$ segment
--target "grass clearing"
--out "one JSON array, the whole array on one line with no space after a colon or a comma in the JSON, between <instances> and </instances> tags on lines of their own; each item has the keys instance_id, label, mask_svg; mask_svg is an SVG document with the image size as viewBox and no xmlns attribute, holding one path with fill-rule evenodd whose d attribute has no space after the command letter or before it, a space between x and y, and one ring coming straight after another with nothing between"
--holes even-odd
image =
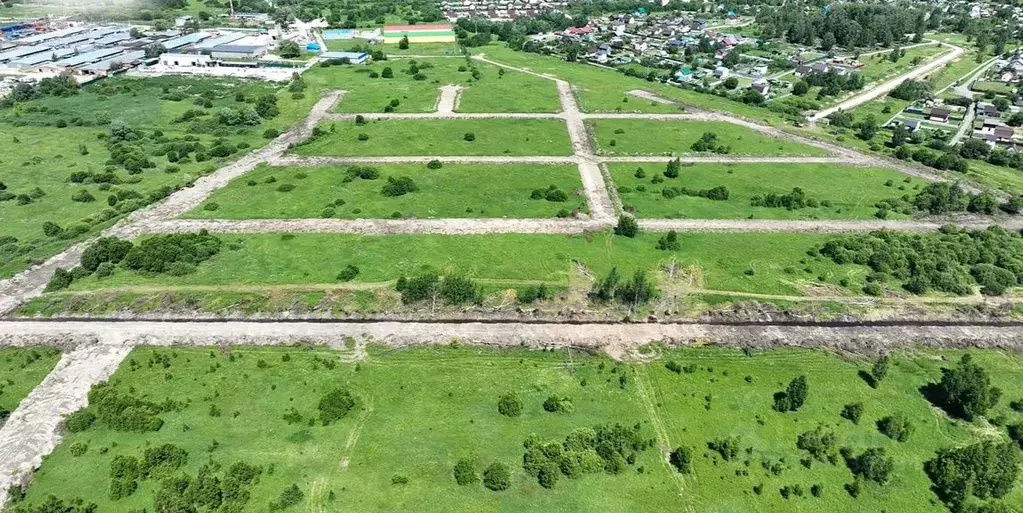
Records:
<instances>
[{"instance_id":1,"label":"grass clearing","mask_svg":"<svg viewBox=\"0 0 1023 513\"><path fill-rule=\"evenodd\" d=\"M50 373L61 357L60 351L52 348L0 348L0 426L8 413L14 411L22 400Z\"/></svg>"},{"instance_id":2,"label":"grass clearing","mask_svg":"<svg viewBox=\"0 0 1023 513\"><path fill-rule=\"evenodd\" d=\"M141 456L145 449L170 443L188 452L187 462L176 474L195 476L201 465L212 460L225 468L239 461L263 468L246 506L263 507L293 483L304 493L294 510L413 511L583 511L817 512L897 511L915 513L943 512L921 467L940 448L975 442L993 435L1004 437L1004 428L952 420L925 400L918 388L940 378L940 368L958 359L962 352L906 351L893 354L889 376L875 390L859 376L872 365L867 358L806 350L665 349L656 345L644 349L648 363L619 363L582 353L453 347L394 349L369 345L366 360L352 363L353 348L337 351L311 347L137 348L110 380L113 389L159 403L168 398L186 404L181 410L159 414L165 425L154 433L119 432L99 423L84 431L70 434L34 475L26 502L37 505L48 495L95 502L100 510L153 509L158 479L141 480L135 493L116 501L108 497L110 465L116 456ZM530 433L561 442L573 429L619 422L668 450L685 445L693 448L693 474L679 477L666 465L657 447L640 451L621 475L602 473L560 479L551 490L542 488L522 469L523 441ZM856 500L842 489L854 479L841 460L835 465L814 461L809 469L799 464L807 453L796 448L797 436L822 424L835 433L838 446L860 451L881 446L895 460L892 480L883 487L867 482ZM1023 378L1023 363L1018 356L994 351L970 351L1007 395L990 414L1011 423L1021 420L1006 404L1020 398L1013 385ZM479 484L457 486L451 470L463 458L474 460L477 473L494 461L509 467L511 488L493 493ZM343 386L355 397L354 409L327 427L316 421L318 400L327 392ZM798 412L780 413L771 410L772 395L801 374L810 383L807 401ZM898 411L908 416L916 431L902 444L879 434L874 421ZM737 458L727 462L706 446L711 442L736 435L743 450ZM522 416L509 418L497 413L497 398L511 391L522 400ZM574 407L570 413L547 413L540 406L551 394L570 398ZM864 414L858 425L838 416L845 403L863 402ZM799 484L805 496L782 499L781 488ZM1023 502L1019 484L1004 500L1010 507ZM764 462L779 465L777 475L762 468ZM820 498L809 493L815 483L824 487ZM668 371L666 362L677 362L680 373ZM292 409L302 420L282 418Z\"/></svg>"},{"instance_id":3,"label":"grass clearing","mask_svg":"<svg viewBox=\"0 0 1023 513\"><path fill-rule=\"evenodd\" d=\"M661 265L674 262L700 268L704 289L744 292L802 295L797 285L822 276L832 283L843 277L865 277L865 268L853 265L838 266L828 260L806 260L806 250L829 239L825 236L800 234L679 234L680 252L657 251L658 233L643 234L633 239L602 233L583 235L473 235L357 236L328 234L224 236L225 249L199 266L195 273L179 277L164 275L148 277L121 268L108 278L91 277L75 281L70 291L100 290L106 288L206 285L211 286L268 286L336 283L336 275L349 263L361 269L354 283L379 283L428 272L457 272L476 279L542 282L565 285L576 262L602 277L614 266L627 276L640 269L656 272Z\"/></svg>"},{"instance_id":4,"label":"grass clearing","mask_svg":"<svg viewBox=\"0 0 1023 513\"><path fill-rule=\"evenodd\" d=\"M678 113L678 107L640 99L626 93L633 90L646 90L664 98L697 108L728 113L774 126L784 124L784 117L771 111L716 96L627 76L612 69L581 63L566 62L558 58L514 51L501 44L493 44L476 50L497 62L560 78L571 83L583 111L588 112Z\"/></svg>"},{"instance_id":5,"label":"grass clearing","mask_svg":"<svg viewBox=\"0 0 1023 513\"><path fill-rule=\"evenodd\" d=\"M438 119L434 120L384 120L370 121L363 125L352 123L333 123L327 132L318 138L295 148L295 152L300 155L339 156L489 156L516 155L568 156L573 153L567 129L563 121L554 119ZM472 134L473 141L466 140L468 134Z\"/></svg>"},{"instance_id":6,"label":"grass clearing","mask_svg":"<svg viewBox=\"0 0 1023 513\"><path fill-rule=\"evenodd\" d=\"M755 156L826 156L827 152L817 148L760 134L750 129L725 122L713 121L666 121L644 120L599 119L586 121L592 136L597 142L601 153L611 155L674 155L701 154L692 150L692 145L708 132L716 134L719 145L730 147L729 155Z\"/></svg>"},{"instance_id":7,"label":"grass clearing","mask_svg":"<svg viewBox=\"0 0 1023 513\"><path fill-rule=\"evenodd\" d=\"M638 218L705 219L872 219L876 210L874 206L878 201L910 194L923 183L892 170L877 168L847 167L819 164L697 164L683 168L678 179L665 178L662 184L651 183L655 174L663 175L664 166L657 164L610 164L609 169L624 205L634 210ZM791 210L783 208L755 207L750 204L751 196L772 194L786 195L796 187L802 188L808 199L831 202L832 206ZM728 200L718 201L684 195L669 199L662 194L664 187L671 187L707 190L719 186L727 187L730 194ZM637 168L643 168L644 178L636 178Z\"/></svg>"},{"instance_id":8,"label":"grass clearing","mask_svg":"<svg viewBox=\"0 0 1023 513\"><path fill-rule=\"evenodd\" d=\"M578 170L575 166L511 165L464 165L448 164L436 171L424 165L387 165L378 167L381 176L374 180L355 179L346 182L344 167L293 168L263 166L234 180L226 187L217 191L200 207L186 214L186 218L213 219L286 219L328 217L346 219L367 219L393 217L392 213L400 213L399 217L432 218L475 218L500 217L533 218L554 217L561 209L586 211L586 203ZM381 190L388 177L411 176L419 190L395 198L383 195ZM552 185L567 194L567 201L530 200L530 193L536 189L545 189ZM276 190L283 184L293 184L296 188L288 193ZM219 208L210 211L213 203ZM274 183L266 183L271 176Z\"/></svg>"},{"instance_id":9,"label":"grass clearing","mask_svg":"<svg viewBox=\"0 0 1023 513\"><path fill-rule=\"evenodd\" d=\"M305 76L332 84L334 88L346 90L345 95L336 109L341 113L380 113L386 109L399 113L423 113L435 111L440 94L440 86L457 85L463 88L458 112L557 112L560 106L554 82L526 74L510 71L501 72L498 67L475 61L471 63L479 72L479 79L473 79L471 65L461 58L434 58L430 59L402 59L377 62L362 66L334 66L327 68L314 68ZM383 78L385 68L391 70L392 78Z\"/></svg>"},{"instance_id":10,"label":"grass clearing","mask_svg":"<svg viewBox=\"0 0 1023 513\"><path fill-rule=\"evenodd\" d=\"M265 144L264 132L268 129L282 131L306 114L319 95L313 93L294 99L280 87L253 81L171 77L140 79L116 77L85 86L78 94L66 97L45 96L0 111L0 180L11 194L36 196L26 205L14 200L0 202L0 236L15 237L18 243L0 246L0 277L8 277L36 262L44 260L120 218L127 210L121 202L116 209L109 206L107 197L116 193L139 195L139 202L164 188L177 188L251 149ZM134 175L119 166L108 167L109 152L105 138L113 120L122 120L139 134L138 144L153 166ZM238 109L252 105L261 95L276 95L279 115L255 125L225 126L216 122L217 114L224 108ZM206 160L200 162L196 152L172 162L163 146L190 136L205 147ZM111 169L114 175L114 184L97 183L90 178L80 183L69 181L72 173L102 174ZM50 221L65 229L74 228L79 235L71 237L47 236L41 226ZM217 158L208 154L215 142L238 149L232 156ZM72 201L72 194L87 190L94 202ZM177 120L188 111L203 113L189 121ZM237 93L243 95L243 102L238 102Z\"/></svg>"}]
</instances>

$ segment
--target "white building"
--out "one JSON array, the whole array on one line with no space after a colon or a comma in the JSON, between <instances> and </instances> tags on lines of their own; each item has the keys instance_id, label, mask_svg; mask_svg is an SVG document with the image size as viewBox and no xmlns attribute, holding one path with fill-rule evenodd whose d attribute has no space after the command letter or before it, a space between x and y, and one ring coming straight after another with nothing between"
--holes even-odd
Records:
<instances>
[{"instance_id":1,"label":"white building","mask_svg":"<svg viewBox=\"0 0 1023 513\"><path fill-rule=\"evenodd\" d=\"M170 67L209 67L213 65L212 59L209 55L195 54L164 53L160 57L160 65Z\"/></svg>"}]
</instances>

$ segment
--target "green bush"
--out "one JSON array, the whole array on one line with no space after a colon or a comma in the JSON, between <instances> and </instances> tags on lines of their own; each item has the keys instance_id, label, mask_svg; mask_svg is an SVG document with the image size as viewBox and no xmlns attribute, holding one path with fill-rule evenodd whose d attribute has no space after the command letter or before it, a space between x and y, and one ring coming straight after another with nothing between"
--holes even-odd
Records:
<instances>
[{"instance_id":1,"label":"green bush","mask_svg":"<svg viewBox=\"0 0 1023 513\"><path fill-rule=\"evenodd\" d=\"M65 289L71 285L73 281L73 276L68 271L58 267L52 276L44 289L44 292L52 292Z\"/></svg>"},{"instance_id":2,"label":"green bush","mask_svg":"<svg viewBox=\"0 0 1023 513\"><path fill-rule=\"evenodd\" d=\"M688 474L692 473L692 448L685 446L679 446L669 454L669 462L678 473Z\"/></svg>"},{"instance_id":3,"label":"green bush","mask_svg":"<svg viewBox=\"0 0 1023 513\"><path fill-rule=\"evenodd\" d=\"M808 394L809 387L805 376L801 376L791 381L785 391L777 392L774 396L774 409L779 412L783 412L798 411L803 405Z\"/></svg>"},{"instance_id":4,"label":"green bush","mask_svg":"<svg viewBox=\"0 0 1023 513\"><path fill-rule=\"evenodd\" d=\"M113 237L102 237L95 243L86 248L83 253L81 259L81 266L91 273L96 270L103 263L119 264L133 248L133 244L129 241L123 240Z\"/></svg>"},{"instance_id":5,"label":"green bush","mask_svg":"<svg viewBox=\"0 0 1023 513\"><path fill-rule=\"evenodd\" d=\"M991 386L991 380L986 370L973 362L971 354L966 354L961 357L957 366L953 368L943 368L941 381L931 387L932 391L931 398L951 415L971 421L977 417L985 415L988 410L996 405L1001 395L1001 389Z\"/></svg>"},{"instance_id":6,"label":"green bush","mask_svg":"<svg viewBox=\"0 0 1023 513\"><path fill-rule=\"evenodd\" d=\"M564 396L552 395L543 402L543 409L548 412L555 413L569 413L574 411L574 406L570 399Z\"/></svg>"},{"instance_id":7,"label":"green bush","mask_svg":"<svg viewBox=\"0 0 1023 513\"><path fill-rule=\"evenodd\" d=\"M97 199L86 189L82 189L74 193L73 192L71 199L76 202L89 203L93 202Z\"/></svg>"},{"instance_id":8,"label":"green bush","mask_svg":"<svg viewBox=\"0 0 1023 513\"><path fill-rule=\"evenodd\" d=\"M346 416L355 406L355 400L351 393L346 389L342 388L337 388L324 395L319 402L318 407L322 424L326 426Z\"/></svg>"},{"instance_id":9,"label":"green bush","mask_svg":"<svg viewBox=\"0 0 1023 513\"><path fill-rule=\"evenodd\" d=\"M96 420L96 416L91 412L86 409L82 409L69 414L64 419L64 424L67 430L72 433L82 432L90 428Z\"/></svg>"},{"instance_id":10,"label":"green bush","mask_svg":"<svg viewBox=\"0 0 1023 513\"><path fill-rule=\"evenodd\" d=\"M476 472L475 467L472 461L467 459L462 459L457 462L453 469L453 473L457 484L464 486L474 484L479 481L479 477Z\"/></svg>"},{"instance_id":11,"label":"green bush","mask_svg":"<svg viewBox=\"0 0 1023 513\"><path fill-rule=\"evenodd\" d=\"M357 277L360 272L359 268L356 265L349 264L336 276L336 280L345 282L350 281Z\"/></svg>"},{"instance_id":12,"label":"green bush","mask_svg":"<svg viewBox=\"0 0 1023 513\"><path fill-rule=\"evenodd\" d=\"M636 219L632 216L624 214L619 217L619 220L614 230L614 234L632 238L637 236L639 232L639 227Z\"/></svg>"},{"instance_id":13,"label":"green bush","mask_svg":"<svg viewBox=\"0 0 1023 513\"><path fill-rule=\"evenodd\" d=\"M511 476L508 467L501 463L495 462L485 469L483 475L483 483L485 487L493 491L501 491L509 489Z\"/></svg>"},{"instance_id":14,"label":"green bush","mask_svg":"<svg viewBox=\"0 0 1023 513\"><path fill-rule=\"evenodd\" d=\"M412 178L407 176L397 177L390 176L380 192L385 196L390 197L398 197L410 193L415 192L419 190Z\"/></svg>"},{"instance_id":15,"label":"green bush","mask_svg":"<svg viewBox=\"0 0 1023 513\"><path fill-rule=\"evenodd\" d=\"M1010 442L1001 443L988 440L963 447L940 449L933 460L926 462L924 468L933 483L933 488L941 500L955 513L970 511L968 503L972 496L982 500L1003 498L1012 490L1019 476L1021 460L1020 451Z\"/></svg>"},{"instance_id":16,"label":"green bush","mask_svg":"<svg viewBox=\"0 0 1023 513\"><path fill-rule=\"evenodd\" d=\"M915 429L906 416L900 412L891 415L885 417L876 422L879 432L892 439L901 442L906 442Z\"/></svg>"},{"instance_id":17,"label":"green bush","mask_svg":"<svg viewBox=\"0 0 1023 513\"><path fill-rule=\"evenodd\" d=\"M137 271L159 274L181 269L180 265L175 268L175 264L184 264L193 267L217 254L220 250L222 242L218 237L203 232L196 234L173 234L157 235L143 240L137 244L125 255L122 264L125 268Z\"/></svg>"},{"instance_id":18,"label":"green bush","mask_svg":"<svg viewBox=\"0 0 1023 513\"><path fill-rule=\"evenodd\" d=\"M845 405L840 415L844 418L851 421L854 424L858 425L864 411L864 406L862 402L858 402Z\"/></svg>"},{"instance_id":19,"label":"green bush","mask_svg":"<svg viewBox=\"0 0 1023 513\"><path fill-rule=\"evenodd\" d=\"M523 404L520 398L515 393L508 393L501 397L498 402L498 412L502 415L509 417L517 417L521 415Z\"/></svg>"},{"instance_id":20,"label":"green bush","mask_svg":"<svg viewBox=\"0 0 1023 513\"><path fill-rule=\"evenodd\" d=\"M464 134L463 139L466 141L471 142L475 140L475 134L472 132L468 132Z\"/></svg>"}]
</instances>

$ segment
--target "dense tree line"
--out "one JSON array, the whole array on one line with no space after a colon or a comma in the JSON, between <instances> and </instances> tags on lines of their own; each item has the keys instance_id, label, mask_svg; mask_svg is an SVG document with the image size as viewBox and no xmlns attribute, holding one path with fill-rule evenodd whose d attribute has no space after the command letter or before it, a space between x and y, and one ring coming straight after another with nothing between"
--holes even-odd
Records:
<instances>
[{"instance_id":1,"label":"dense tree line","mask_svg":"<svg viewBox=\"0 0 1023 513\"><path fill-rule=\"evenodd\" d=\"M442 280L436 273L428 273L413 277L400 277L394 288L401 293L403 303L410 304L425 301L430 301L435 305L441 301L449 305L459 305L469 303L478 303L482 298L482 291L475 281L466 277L454 274L445 275Z\"/></svg>"},{"instance_id":2,"label":"dense tree line","mask_svg":"<svg viewBox=\"0 0 1023 513\"><path fill-rule=\"evenodd\" d=\"M904 41L907 34L916 34L919 39L927 27L924 11L902 5L872 4L837 4L826 10L810 9L799 3L790 3L781 8L761 10L756 19L763 38L782 38L791 43L798 43L828 51L837 46L849 49L858 48L872 48L878 45L888 47Z\"/></svg>"},{"instance_id":3,"label":"dense tree line","mask_svg":"<svg viewBox=\"0 0 1023 513\"><path fill-rule=\"evenodd\" d=\"M931 479L935 491L944 503L955 513L982 511L968 501L973 498L981 500L999 499L1007 495L1014 487L1019 475L1021 462L1020 451L1010 442L998 442L989 440L963 447L940 449L936 457L925 464L925 470ZM998 503L989 503L980 507L991 507L991 511L1009 511L1006 509L995 509Z\"/></svg>"},{"instance_id":4,"label":"dense tree line","mask_svg":"<svg viewBox=\"0 0 1023 513\"><path fill-rule=\"evenodd\" d=\"M874 232L868 235L854 235L831 240L812 253L822 255L839 264L853 263L870 267L873 272L866 278L873 283L882 283L891 279L901 282L906 290L918 294L933 290L961 295L972 294L974 285L979 285L983 293L993 295L1003 294L1009 287L1015 286L1023 275L1023 237L995 226L983 231L968 231L946 226L939 234L908 234L885 232Z\"/></svg>"}]
</instances>

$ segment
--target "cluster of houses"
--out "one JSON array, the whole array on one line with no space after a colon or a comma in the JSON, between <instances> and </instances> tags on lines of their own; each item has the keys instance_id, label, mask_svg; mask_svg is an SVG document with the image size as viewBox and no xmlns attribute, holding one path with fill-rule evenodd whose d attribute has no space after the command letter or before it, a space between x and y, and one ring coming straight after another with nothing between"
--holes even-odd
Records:
<instances>
[{"instance_id":1,"label":"cluster of houses","mask_svg":"<svg viewBox=\"0 0 1023 513\"><path fill-rule=\"evenodd\" d=\"M996 61L994 65L995 70L994 74L998 82L1009 84L1015 84L1023 82L1023 54L1017 53L1010 58Z\"/></svg>"},{"instance_id":2,"label":"cluster of houses","mask_svg":"<svg viewBox=\"0 0 1023 513\"><path fill-rule=\"evenodd\" d=\"M837 57L811 62L803 62L803 55L797 55L794 59L795 68L793 73L797 77L803 77L810 74L817 73L835 73L840 76L844 76L852 73L861 71L864 67L864 64L850 57Z\"/></svg>"},{"instance_id":3,"label":"cluster of houses","mask_svg":"<svg viewBox=\"0 0 1023 513\"><path fill-rule=\"evenodd\" d=\"M486 19L497 22L513 21L520 18L534 18L542 13L553 12L563 12L568 6L568 0L442 0L439 7L448 21L454 22L460 19Z\"/></svg>"}]
</instances>

